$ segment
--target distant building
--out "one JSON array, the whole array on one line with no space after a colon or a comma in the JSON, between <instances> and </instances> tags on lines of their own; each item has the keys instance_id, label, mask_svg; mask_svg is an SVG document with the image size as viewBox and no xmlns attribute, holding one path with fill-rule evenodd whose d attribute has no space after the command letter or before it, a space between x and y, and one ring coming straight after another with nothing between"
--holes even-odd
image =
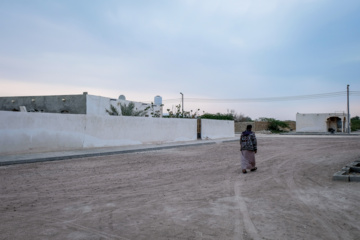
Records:
<instances>
[{"instance_id":1,"label":"distant building","mask_svg":"<svg viewBox=\"0 0 360 240\"><path fill-rule=\"evenodd\" d=\"M155 113L159 113L162 117L162 100L160 96L156 96L154 99L154 104L144 103L131 101L126 100L125 95L120 95L118 99L109 98L100 96L90 95L86 92L82 94L76 95L64 95L42 96L31 96L9 97L0 97L0 111L19 111L36 112L59 113L79 114L100 115L110 115L105 111L110 109L111 105L115 107L121 115L121 111L120 104L124 104L128 105L130 102L134 103L136 112L137 111L147 110L145 116L150 117Z\"/></svg>"},{"instance_id":2,"label":"distant building","mask_svg":"<svg viewBox=\"0 0 360 240\"><path fill-rule=\"evenodd\" d=\"M296 118L296 131L299 132L347 132L348 127L347 120L347 114L345 113L297 113Z\"/></svg>"}]
</instances>

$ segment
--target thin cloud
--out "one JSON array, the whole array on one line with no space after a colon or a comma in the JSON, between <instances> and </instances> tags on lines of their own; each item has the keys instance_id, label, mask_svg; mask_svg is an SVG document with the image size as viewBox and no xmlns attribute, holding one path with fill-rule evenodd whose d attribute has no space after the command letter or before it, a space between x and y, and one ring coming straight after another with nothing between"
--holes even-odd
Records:
<instances>
[{"instance_id":1,"label":"thin cloud","mask_svg":"<svg viewBox=\"0 0 360 240\"><path fill-rule=\"evenodd\" d=\"M6 94L22 92L32 93L32 86L44 86L42 96L48 92L62 94L65 88L70 92L89 91L89 94L108 96L128 95L131 100L151 101L154 95L160 95L164 98L179 97L180 90L188 97L225 98L286 96L338 91L350 84L352 89L358 90L360 86L358 79L359 46L357 40L360 36L358 28L360 3L350 0L346 4L335 1L316 0L232 1L221 2L213 0L193 1L114 1L81 3L69 1L37 2L2 2L0 10L0 29L3 33L0 44L7 47L0 50L0 82ZM267 113L269 106L257 105L253 108L242 105L233 105L235 111L250 115L246 111ZM293 116L303 107L288 108L285 104L272 109L274 114ZM206 105L206 111L225 111L233 106L217 105ZM326 108L319 104L317 108L319 112ZM303 102L310 109L316 105Z\"/></svg>"}]
</instances>

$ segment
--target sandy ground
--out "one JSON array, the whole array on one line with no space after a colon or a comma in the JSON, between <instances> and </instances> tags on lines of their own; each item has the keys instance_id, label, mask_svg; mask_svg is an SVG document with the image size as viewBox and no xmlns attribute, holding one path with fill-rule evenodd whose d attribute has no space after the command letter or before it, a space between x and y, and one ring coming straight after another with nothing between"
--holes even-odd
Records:
<instances>
[{"instance_id":1,"label":"sandy ground","mask_svg":"<svg viewBox=\"0 0 360 240\"><path fill-rule=\"evenodd\" d=\"M360 182L344 182L332 181L332 175L348 163L360 159L360 137L284 137L258 136L259 148L257 159L258 171L241 174L238 142L232 142L181 148L52 162L6 166L0 167L0 239L121 239L125 240L208 239L360 239Z\"/></svg>"}]
</instances>

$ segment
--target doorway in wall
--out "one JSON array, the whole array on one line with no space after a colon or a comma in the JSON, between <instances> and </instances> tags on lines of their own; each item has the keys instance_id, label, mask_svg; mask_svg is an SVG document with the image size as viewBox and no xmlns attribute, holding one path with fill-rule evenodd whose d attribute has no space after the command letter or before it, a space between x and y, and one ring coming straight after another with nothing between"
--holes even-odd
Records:
<instances>
[{"instance_id":1,"label":"doorway in wall","mask_svg":"<svg viewBox=\"0 0 360 240\"><path fill-rule=\"evenodd\" d=\"M201 119L197 119L197 139L201 139Z\"/></svg>"},{"instance_id":2,"label":"doorway in wall","mask_svg":"<svg viewBox=\"0 0 360 240\"><path fill-rule=\"evenodd\" d=\"M334 116L333 117L329 117L327 120L327 126L328 132L333 132L331 133L338 132L343 132L344 126L343 128L343 123L341 119L341 118Z\"/></svg>"}]
</instances>

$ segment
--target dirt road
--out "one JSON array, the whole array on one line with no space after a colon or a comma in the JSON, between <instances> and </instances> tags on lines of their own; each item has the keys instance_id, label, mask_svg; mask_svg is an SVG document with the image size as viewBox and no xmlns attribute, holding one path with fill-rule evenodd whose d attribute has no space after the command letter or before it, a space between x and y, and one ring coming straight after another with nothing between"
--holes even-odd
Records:
<instances>
[{"instance_id":1,"label":"dirt road","mask_svg":"<svg viewBox=\"0 0 360 240\"><path fill-rule=\"evenodd\" d=\"M240 168L239 143L235 142L99 157L51 162L16 165L0 167L0 239L119 239L123 240L212 239L360 239L360 200L360 182L342 182L332 181L332 175L348 163L360 159L360 137L273 137L258 135L259 149L257 156L258 171L242 174Z\"/></svg>"}]
</instances>

